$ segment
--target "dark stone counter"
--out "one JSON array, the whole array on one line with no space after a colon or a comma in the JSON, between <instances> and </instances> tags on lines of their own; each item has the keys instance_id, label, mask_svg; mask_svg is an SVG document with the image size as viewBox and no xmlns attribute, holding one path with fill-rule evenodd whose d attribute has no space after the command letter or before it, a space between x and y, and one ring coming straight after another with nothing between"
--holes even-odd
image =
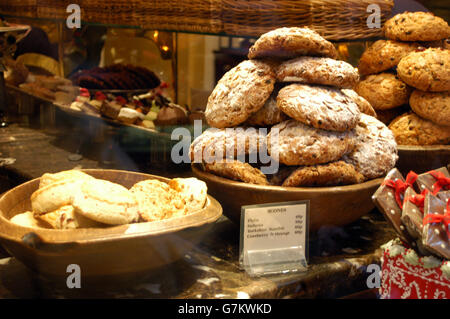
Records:
<instances>
[{"instance_id":1,"label":"dark stone counter","mask_svg":"<svg viewBox=\"0 0 450 319\"><path fill-rule=\"evenodd\" d=\"M395 233L386 223L380 213L375 210L347 227L324 227L309 237L309 266L306 272L252 278L239 268L238 256L239 242L239 227L225 217L220 218L200 244L178 261L126 285L111 282L100 285L86 285L79 289L68 289L65 282L51 282L30 271L13 257L7 257L0 252L0 297L5 298L338 298L368 289L366 282L368 275L367 266L374 263L379 264L381 255L380 246L395 237ZM93 139L81 152L76 142L82 133L78 128L59 130L44 130L13 125L0 130L0 192L4 191L27 180L41 176L44 172L53 172L75 168L116 168L153 173L169 177L178 176L190 176L190 171L183 168L163 168L152 165L142 154L131 154L120 153L121 146L114 142L108 144L104 139L96 144ZM84 156L80 161L72 161L68 158L78 151ZM104 162L105 146L110 160Z\"/></svg>"}]
</instances>

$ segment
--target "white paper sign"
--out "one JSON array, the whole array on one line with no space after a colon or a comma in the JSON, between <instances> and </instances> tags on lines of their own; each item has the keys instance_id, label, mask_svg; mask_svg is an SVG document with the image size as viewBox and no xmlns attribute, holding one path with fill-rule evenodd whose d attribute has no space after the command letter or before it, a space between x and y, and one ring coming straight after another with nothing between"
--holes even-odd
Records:
<instances>
[{"instance_id":1,"label":"white paper sign","mask_svg":"<svg viewBox=\"0 0 450 319\"><path fill-rule=\"evenodd\" d=\"M293 202L275 203L242 207L241 218L240 255L240 261L241 265L249 274L255 275L279 273L306 270L307 265L309 212L309 201L299 201Z\"/></svg>"}]
</instances>

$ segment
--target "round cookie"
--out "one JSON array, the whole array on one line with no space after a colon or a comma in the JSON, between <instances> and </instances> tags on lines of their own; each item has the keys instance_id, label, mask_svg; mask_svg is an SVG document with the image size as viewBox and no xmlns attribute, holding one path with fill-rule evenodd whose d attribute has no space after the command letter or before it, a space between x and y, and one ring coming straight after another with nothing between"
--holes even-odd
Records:
<instances>
[{"instance_id":1,"label":"round cookie","mask_svg":"<svg viewBox=\"0 0 450 319\"><path fill-rule=\"evenodd\" d=\"M401 145L445 145L450 143L450 127L438 125L430 121L422 118L411 112L402 115L393 120L389 126L389 128L393 133L398 144Z\"/></svg>"},{"instance_id":2,"label":"round cookie","mask_svg":"<svg viewBox=\"0 0 450 319\"><path fill-rule=\"evenodd\" d=\"M353 88L359 80L359 75L358 70L348 63L344 61L340 61L325 57L314 57L305 56L286 61L280 64L276 70L277 82L292 82L307 83L323 85L328 85L341 88Z\"/></svg>"},{"instance_id":3,"label":"round cookie","mask_svg":"<svg viewBox=\"0 0 450 319\"><path fill-rule=\"evenodd\" d=\"M445 126L450 126L450 92L425 92L416 90L411 94L410 101L410 105L413 111L422 118L427 119L437 124Z\"/></svg>"},{"instance_id":4,"label":"round cookie","mask_svg":"<svg viewBox=\"0 0 450 319\"><path fill-rule=\"evenodd\" d=\"M139 207L135 198L130 191L121 185L104 180L98 179L89 179L82 183L78 191L73 198L73 206L76 212L92 220L109 225L117 225L130 223L138 221L139 217Z\"/></svg>"},{"instance_id":5,"label":"round cookie","mask_svg":"<svg viewBox=\"0 0 450 319\"><path fill-rule=\"evenodd\" d=\"M450 91L450 50L447 50L439 48L429 48L423 51L411 53L402 59L398 64L397 71L399 78L409 85L423 91L440 92L442 91Z\"/></svg>"},{"instance_id":6,"label":"round cookie","mask_svg":"<svg viewBox=\"0 0 450 319\"><path fill-rule=\"evenodd\" d=\"M352 164L356 169L360 173L367 179L377 178L384 175L394 167L398 158L397 151L397 145L393 133L389 130L387 126L372 116L362 114L360 121L355 129L356 137L356 142L353 151L343 156L343 158L346 162Z\"/></svg>"},{"instance_id":7,"label":"round cookie","mask_svg":"<svg viewBox=\"0 0 450 319\"><path fill-rule=\"evenodd\" d=\"M355 184L363 182L366 178L356 170L354 166L343 161L338 161L330 163L312 166L303 166L298 168L285 179L282 186L289 187L312 186L333 186Z\"/></svg>"},{"instance_id":8,"label":"round cookie","mask_svg":"<svg viewBox=\"0 0 450 319\"><path fill-rule=\"evenodd\" d=\"M262 127L271 126L279 123L283 121L288 119L288 116L286 115L278 108L276 98L278 91L276 91L276 94L272 94L266 102L262 108L255 113L251 115L245 123L245 125L252 126L257 126Z\"/></svg>"},{"instance_id":9,"label":"round cookie","mask_svg":"<svg viewBox=\"0 0 450 319\"><path fill-rule=\"evenodd\" d=\"M289 166L296 165L312 165L325 163L335 161L339 159L345 154L349 152L354 148L354 131L338 132L328 131L314 128L303 124L294 120L289 120L273 126L267 138L267 143L269 154L281 163Z\"/></svg>"},{"instance_id":10,"label":"round cookie","mask_svg":"<svg viewBox=\"0 0 450 319\"><path fill-rule=\"evenodd\" d=\"M193 141L190 147L190 157L191 161L196 163L205 162L210 163L227 158L234 158L238 156L244 156L248 154L256 153L260 150L265 150L267 133L265 128L258 129L250 127L235 127L222 129L210 128L205 131Z\"/></svg>"},{"instance_id":11,"label":"round cookie","mask_svg":"<svg viewBox=\"0 0 450 319\"><path fill-rule=\"evenodd\" d=\"M356 93L354 90L350 89L342 89L341 92L348 96L351 99L356 103L361 113L362 113L376 117L376 113L375 111L369 102L364 98Z\"/></svg>"},{"instance_id":12,"label":"round cookie","mask_svg":"<svg viewBox=\"0 0 450 319\"><path fill-rule=\"evenodd\" d=\"M274 89L275 78L271 64L260 61L247 60L242 62L238 65L229 71L221 78L208 99L205 114L206 120L210 126L219 128L232 127L236 126L246 121L250 115L262 108Z\"/></svg>"},{"instance_id":13,"label":"round cookie","mask_svg":"<svg viewBox=\"0 0 450 319\"><path fill-rule=\"evenodd\" d=\"M389 39L404 41L432 41L444 39L450 37L450 29L446 21L430 12L405 12L396 15L390 19L385 23L383 28L385 36Z\"/></svg>"},{"instance_id":14,"label":"round cookie","mask_svg":"<svg viewBox=\"0 0 450 319\"><path fill-rule=\"evenodd\" d=\"M362 75L376 74L389 69L393 68L398 65L401 59L405 56L419 48L420 44L416 43L408 43L389 40L377 40L361 55L358 66L359 73Z\"/></svg>"},{"instance_id":15,"label":"round cookie","mask_svg":"<svg viewBox=\"0 0 450 319\"><path fill-rule=\"evenodd\" d=\"M205 171L227 178L248 183L252 184L263 185L267 185L269 184L265 175L258 169L253 167L249 164L238 161L224 161L207 164L205 164Z\"/></svg>"},{"instance_id":16,"label":"round cookie","mask_svg":"<svg viewBox=\"0 0 450 319\"><path fill-rule=\"evenodd\" d=\"M268 32L260 36L249 50L248 59L269 58L277 58L288 59L300 56L324 56L332 58L337 58L337 51L334 45L322 37L315 31L308 28L290 27L283 27Z\"/></svg>"},{"instance_id":17,"label":"round cookie","mask_svg":"<svg viewBox=\"0 0 450 319\"><path fill-rule=\"evenodd\" d=\"M347 131L353 129L359 121L360 112L357 104L337 88L322 86L312 86L304 84L291 84L280 90L277 99L277 104L280 110L292 118L305 124L322 129L336 131Z\"/></svg>"},{"instance_id":18,"label":"round cookie","mask_svg":"<svg viewBox=\"0 0 450 319\"><path fill-rule=\"evenodd\" d=\"M355 90L358 94L367 100L375 110L385 110L394 108L402 105L408 103L412 89L399 79L396 75L389 73L379 73L381 74L371 75L368 76L356 85Z\"/></svg>"}]
</instances>

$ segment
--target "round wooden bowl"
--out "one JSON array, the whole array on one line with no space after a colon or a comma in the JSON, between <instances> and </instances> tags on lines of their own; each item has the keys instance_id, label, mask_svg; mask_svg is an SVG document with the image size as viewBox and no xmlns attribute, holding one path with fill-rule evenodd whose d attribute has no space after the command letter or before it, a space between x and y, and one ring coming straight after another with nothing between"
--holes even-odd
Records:
<instances>
[{"instance_id":1,"label":"round wooden bowl","mask_svg":"<svg viewBox=\"0 0 450 319\"><path fill-rule=\"evenodd\" d=\"M371 211L375 207L371 198L383 180L382 178L376 179L359 184L345 186L327 187L290 187L255 185L231 180L214 175L205 171L197 164L193 164L192 169L195 176L207 183L208 190L221 204L224 210L224 215L236 223L240 223L241 206L268 203L272 203L303 200L310 200L310 223L309 227L310 231L316 231L323 226L343 226L352 222Z\"/></svg>"},{"instance_id":2,"label":"round wooden bowl","mask_svg":"<svg viewBox=\"0 0 450 319\"><path fill-rule=\"evenodd\" d=\"M450 145L417 146L399 145L398 150L399 159L396 166L403 175L406 175L411 170L419 174L448 165L450 162Z\"/></svg>"},{"instance_id":3,"label":"round wooden bowl","mask_svg":"<svg viewBox=\"0 0 450 319\"><path fill-rule=\"evenodd\" d=\"M153 269L167 265L181 258L189 250L206 236L210 226L223 214L221 206L213 197L208 196L207 204L203 209L186 216L152 222L138 223L102 228L92 228L65 230L44 229L23 227L12 223L8 220L15 215L31 209L30 196L38 187L40 179L35 179L16 187L5 193L0 199L0 243L9 253L40 274L51 278L68 276L67 269L68 265L75 264L80 266L82 278L92 279L109 278L147 273ZM83 171L97 178L103 179L118 183L128 188L137 182L148 179L169 180L162 177L141 173L113 170L88 169Z\"/></svg>"}]
</instances>

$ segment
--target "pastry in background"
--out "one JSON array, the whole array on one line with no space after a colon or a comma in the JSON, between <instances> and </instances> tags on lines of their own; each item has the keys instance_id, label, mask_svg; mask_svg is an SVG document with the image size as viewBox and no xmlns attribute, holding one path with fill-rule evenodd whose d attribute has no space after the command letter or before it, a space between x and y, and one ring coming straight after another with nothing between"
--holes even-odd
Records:
<instances>
[{"instance_id":1,"label":"pastry in background","mask_svg":"<svg viewBox=\"0 0 450 319\"><path fill-rule=\"evenodd\" d=\"M423 118L431 121L436 124L446 126L450 126L450 91L442 92L425 92L416 90L411 94L410 101L410 105L412 110L418 115Z\"/></svg>"}]
</instances>

